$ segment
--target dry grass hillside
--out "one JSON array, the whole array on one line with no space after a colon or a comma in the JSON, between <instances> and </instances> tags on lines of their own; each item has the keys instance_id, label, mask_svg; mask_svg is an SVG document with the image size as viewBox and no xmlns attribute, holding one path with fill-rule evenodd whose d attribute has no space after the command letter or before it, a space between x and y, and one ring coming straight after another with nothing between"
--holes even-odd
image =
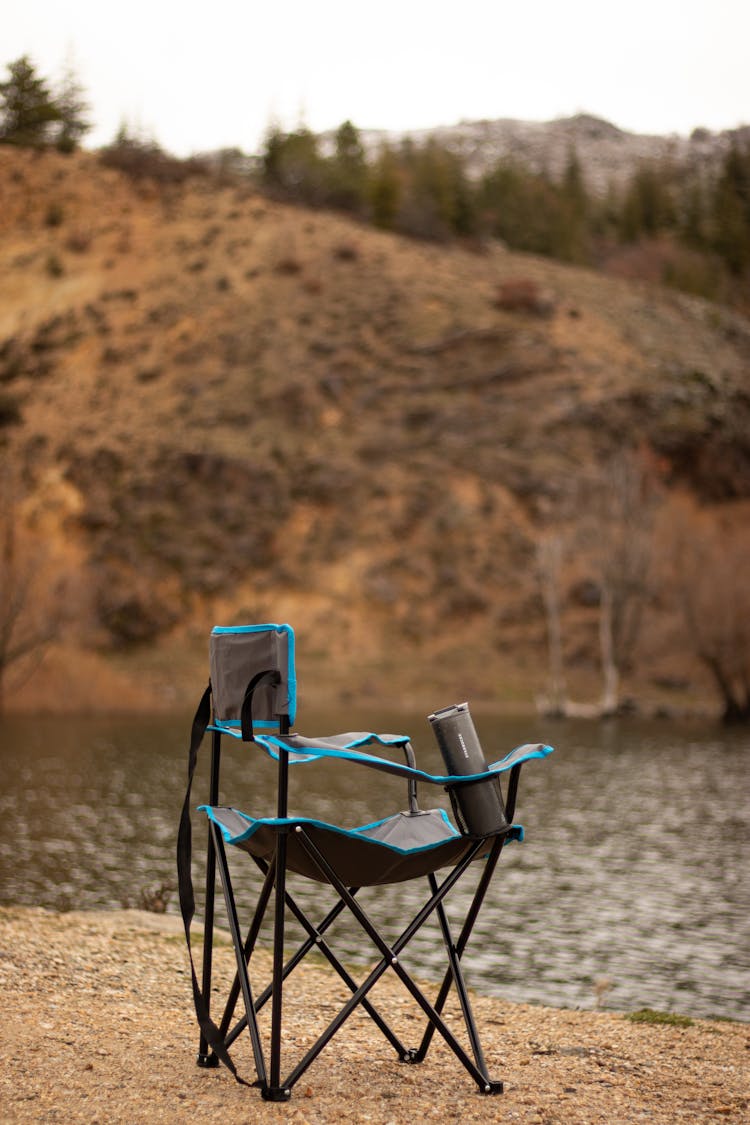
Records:
<instances>
[{"instance_id":1,"label":"dry grass hillside","mask_svg":"<svg viewBox=\"0 0 750 1125\"><path fill-rule=\"evenodd\" d=\"M567 682L578 697L598 693L597 598L591 542L574 534L587 513L585 497L618 450L631 449L661 498L655 565L671 556L662 536L678 506L689 523L713 512L737 526L750 498L750 323L720 308L688 297L489 247L425 245L262 198L245 185L198 176L181 183L135 182L86 153L70 157L0 148L0 438L5 472L4 516L12 526L13 555L30 579L25 616L55 623L42 663L6 701L28 707L174 705L193 699L205 673L206 636L211 624L289 619L298 631L301 684L440 704L452 695L528 708L547 679L547 629L536 566L539 539L558 528L568 546L562 560L563 645ZM709 686L685 639L678 608L656 568L626 687L645 699L699 697Z\"/></svg>"}]
</instances>

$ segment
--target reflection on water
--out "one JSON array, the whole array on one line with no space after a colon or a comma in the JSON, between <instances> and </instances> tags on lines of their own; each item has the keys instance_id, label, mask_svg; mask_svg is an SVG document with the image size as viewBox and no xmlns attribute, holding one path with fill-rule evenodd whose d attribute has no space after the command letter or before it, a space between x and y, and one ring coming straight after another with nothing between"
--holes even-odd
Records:
<instances>
[{"instance_id":1,"label":"reflection on water","mask_svg":"<svg viewBox=\"0 0 750 1125\"><path fill-rule=\"evenodd\" d=\"M749 1018L748 959L750 904L746 771L750 742L748 734L667 725L512 722L479 717L476 722L490 761L521 741L551 741L557 748L552 758L524 766L517 817L527 828L527 843L508 847L466 959L470 984L508 999L592 1008L598 995L615 1010L647 1006L698 1015ZM173 881L176 829L186 781L186 745L190 716L174 720L3 720L0 724L0 902L35 904L61 909L140 905L141 889ZM381 775L328 763L293 770L291 804L299 812L353 826L405 806L405 784ZM251 748L235 744L225 750L222 800L255 813L266 812L273 781L273 765ZM395 937L390 920L412 913L413 885L361 893L366 908ZM376 729L407 729L413 736L420 766L438 771L440 765L425 718L382 720L374 719ZM371 961L372 953L356 924L335 927L336 947L351 960ZM424 928L409 947L409 958L425 973L440 960L436 930ZM252 888L255 868L239 853L233 867L238 895ZM302 885L297 896L318 917L321 888ZM304 722L304 733L329 733L341 726L322 717ZM208 739L194 790L196 805L205 799ZM421 788L422 807L448 806L444 792ZM370 726L374 717L360 714L345 725ZM198 814L194 834L197 848L204 831Z\"/></svg>"}]
</instances>

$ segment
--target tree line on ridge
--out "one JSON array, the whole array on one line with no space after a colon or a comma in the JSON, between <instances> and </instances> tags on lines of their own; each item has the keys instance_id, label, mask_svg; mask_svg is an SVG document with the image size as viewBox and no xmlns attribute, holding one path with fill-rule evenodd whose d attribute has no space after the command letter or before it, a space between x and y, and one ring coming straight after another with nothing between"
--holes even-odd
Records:
<instances>
[{"instance_id":1,"label":"tree line on ridge","mask_svg":"<svg viewBox=\"0 0 750 1125\"><path fill-rule=\"evenodd\" d=\"M408 137L397 143L382 143L375 152L367 152L357 126L347 120L339 127L330 143L304 126L290 131L270 127L257 157L242 166L261 189L295 203L338 210L381 228L424 240L462 240L477 246L489 238L502 240L509 248L602 269L628 248L639 250L630 270L679 289L746 308L750 267L750 144L735 139L712 167L686 169L674 162L639 163L622 188L611 187L604 195L590 192L576 149L571 148L563 174L557 177L512 158L500 158L480 176L469 175L466 160L449 145L432 136L419 143ZM8 78L0 84L0 143L75 151L91 128L85 94L70 68L54 91L26 55L8 65ZM150 175L157 179L178 179L202 169L200 160L181 161L164 153L156 142L135 137L123 124L112 144L101 150L101 158L135 175ZM226 169L238 153L218 154Z\"/></svg>"}]
</instances>

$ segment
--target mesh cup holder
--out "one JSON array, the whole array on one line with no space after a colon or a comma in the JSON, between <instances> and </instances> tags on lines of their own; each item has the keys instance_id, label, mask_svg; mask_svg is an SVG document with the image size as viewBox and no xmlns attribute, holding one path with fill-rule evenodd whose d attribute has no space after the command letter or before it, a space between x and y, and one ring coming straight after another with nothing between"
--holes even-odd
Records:
<instances>
[{"instance_id":1,"label":"mesh cup holder","mask_svg":"<svg viewBox=\"0 0 750 1125\"><path fill-rule=\"evenodd\" d=\"M467 703L460 703L437 711L428 717L448 773L452 775L470 775L485 772L488 766L471 717ZM489 836L505 830L508 826L499 780L492 778L487 780L458 783L447 788L462 830L470 836Z\"/></svg>"}]
</instances>

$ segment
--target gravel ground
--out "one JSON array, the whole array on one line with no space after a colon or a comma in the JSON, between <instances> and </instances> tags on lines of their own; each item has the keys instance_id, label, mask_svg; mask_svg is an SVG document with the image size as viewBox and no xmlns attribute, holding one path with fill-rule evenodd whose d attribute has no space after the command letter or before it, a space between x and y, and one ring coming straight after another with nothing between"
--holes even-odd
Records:
<instances>
[{"instance_id":1,"label":"gravel ground","mask_svg":"<svg viewBox=\"0 0 750 1125\"><path fill-rule=\"evenodd\" d=\"M134 911L57 914L34 908L0 908L0 1063L0 1121L14 1122L202 1122L242 1123L284 1121L314 1125L331 1122L518 1122L545 1125L640 1122L662 1125L724 1121L750 1122L750 1027L741 1023L696 1020L691 1027L633 1024L619 1013L566 1011L477 997L476 1010L492 1075L506 1082L503 1096L483 1098L450 1052L438 1041L422 1066L404 1067L366 1016L354 1016L299 1081L288 1104L263 1103L257 1091L236 1084L225 1069L201 1070L194 1063L197 1043L186 954L180 923L175 918ZM313 1037L309 1025L316 1011L329 1019L341 997L333 973L315 964L297 971L289 982L288 1029L284 1044L291 1065ZM421 1019L398 981L382 980L372 995L410 1044L418 1041ZM217 985L224 988L234 969L231 949L223 941L217 951ZM244 1035L233 1051L240 1073L252 1079L250 1040Z\"/></svg>"}]
</instances>

